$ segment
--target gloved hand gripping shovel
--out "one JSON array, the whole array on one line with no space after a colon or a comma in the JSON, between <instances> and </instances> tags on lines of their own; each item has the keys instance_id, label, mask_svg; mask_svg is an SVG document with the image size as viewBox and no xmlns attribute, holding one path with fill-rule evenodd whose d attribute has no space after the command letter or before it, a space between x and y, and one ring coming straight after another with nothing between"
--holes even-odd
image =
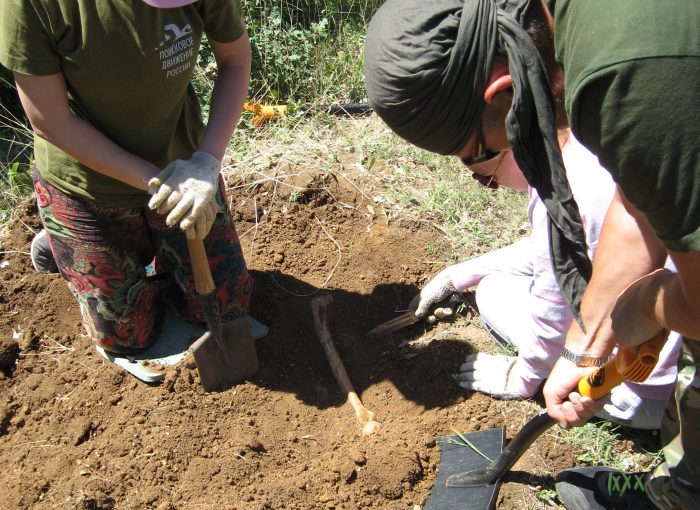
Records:
<instances>
[{"instance_id":1,"label":"gloved hand gripping shovel","mask_svg":"<svg viewBox=\"0 0 700 510\"><path fill-rule=\"evenodd\" d=\"M241 317L233 321L222 323L219 306L215 293L215 287L202 239L187 239L188 247L197 292L209 330L189 347L195 358L202 385L206 391L223 390L243 381L256 373L258 369L258 360L251 332L251 325L247 317Z\"/></svg>"},{"instance_id":2,"label":"gloved hand gripping shovel","mask_svg":"<svg viewBox=\"0 0 700 510\"><path fill-rule=\"evenodd\" d=\"M420 294L418 294L410 302L407 310L394 318L381 324L364 335L368 338L378 338L392 333L408 326L414 324L421 319L414 314L420 302ZM442 303L440 307L433 312L437 317L438 311L449 310L449 315L454 314L454 310L461 304L465 302L466 298L460 293L454 292ZM444 318L443 315L437 318Z\"/></svg>"},{"instance_id":3,"label":"gloved hand gripping shovel","mask_svg":"<svg viewBox=\"0 0 700 510\"><path fill-rule=\"evenodd\" d=\"M528 421L510 442L507 447L485 466L483 464L484 454L479 451L480 457L464 448L459 452L443 450L443 460L446 454L454 456L467 451L480 467L461 472L453 470L451 474L439 473L437 482L423 510L462 508L492 508L495 503L495 498L500 480L532 444L538 438L556 422L544 410ZM640 346L636 352L620 347L616 356L588 376L579 381L578 389L580 394L596 400L605 396L616 386L625 381L642 382L651 374L658 360L659 354L666 340L668 332L663 330L655 337ZM483 436L481 447L493 447L491 443L503 440L504 429L493 429L460 436L471 445L470 437ZM441 473L446 464L441 460ZM450 501L460 501L458 505L452 505Z\"/></svg>"}]
</instances>

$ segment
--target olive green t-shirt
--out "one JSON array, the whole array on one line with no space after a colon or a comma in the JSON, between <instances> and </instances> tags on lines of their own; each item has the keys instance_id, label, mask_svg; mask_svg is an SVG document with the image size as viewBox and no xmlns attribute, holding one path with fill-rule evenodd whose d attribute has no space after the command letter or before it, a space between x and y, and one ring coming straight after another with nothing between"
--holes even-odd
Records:
<instances>
[{"instance_id":1,"label":"olive green t-shirt","mask_svg":"<svg viewBox=\"0 0 700 510\"><path fill-rule=\"evenodd\" d=\"M645 214L657 235L667 248L674 251L700 251L700 85L700 2L683 0L557 0L554 8L556 57L565 74L565 103L570 125L576 137L593 152L611 173L628 199Z\"/></svg>"},{"instance_id":2,"label":"olive green t-shirt","mask_svg":"<svg viewBox=\"0 0 700 510\"><path fill-rule=\"evenodd\" d=\"M190 82L196 65L202 33L219 42L230 42L243 35L240 0L201 0L182 8L160 9L150 7L141 0L0 0L0 63L12 71L35 76L63 73L68 91L70 109L124 149L161 167L178 158L188 159L196 148L204 130L199 104ZM63 192L100 201L103 205L129 207L145 205L148 197L145 192L96 172L81 164L54 145L35 136L34 145L36 162L43 177Z\"/></svg>"}]
</instances>

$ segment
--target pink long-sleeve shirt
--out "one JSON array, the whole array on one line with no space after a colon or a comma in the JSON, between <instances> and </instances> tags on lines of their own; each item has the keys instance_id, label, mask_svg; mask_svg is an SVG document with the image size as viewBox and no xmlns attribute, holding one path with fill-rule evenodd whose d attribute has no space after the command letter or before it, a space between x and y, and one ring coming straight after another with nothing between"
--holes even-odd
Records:
<instances>
[{"instance_id":1,"label":"pink long-sleeve shirt","mask_svg":"<svg viewBox=\"0 0 700 510\"><path fill-rule=\"evenodd\" d=\"M546 208L533 187L528 188L529 199L528 216L531 227L531 235L503 248L450 267L450 275L456 289L463 291L478 284L485 276L495 274L531 277L530 293L523 304L529 311L527 324L522 324L522 338L518 339L518 360L509 378L519 378L512 389L524 394L533 394L548 375L559 356L573 316L557 284L550 258ZM581 215L586 236L589 257L594 258L604 218L615 191L615 185L609 173L601 167L596 157L571 136L562 151L568 179ZM634 392L647 394L651 398L666 398L668 393L668 387L656 392L652 384ZM668 385L674 379L672 375L656 379L656 385ZM674 363L673 359L661 360L670 366ZM658 367L661 372L670 367Z\"/></svg>"}]
</instances>

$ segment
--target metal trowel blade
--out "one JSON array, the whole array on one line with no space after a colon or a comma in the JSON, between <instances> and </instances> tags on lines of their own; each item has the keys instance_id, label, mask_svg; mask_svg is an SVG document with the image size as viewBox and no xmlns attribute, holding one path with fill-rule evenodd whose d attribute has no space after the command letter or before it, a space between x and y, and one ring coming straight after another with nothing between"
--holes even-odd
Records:
<instances>
[{"instance_id":1,"label":"metal trowel blade","mask_svg":"<svg viewBox=\"0 0 700 510\"><path fill-rule=\"evenodd\" d=\"M202 385L206 391L221 391L246 380L257 372L259 365L248 317L242 317L222 324L222 341L225 352L222 351L212 334L208 331L192 344L190 348L195 358Z\"/></svg>"},{"instance_id":2,"label":"metal trowel blade","mask_svg":"<svg viewBox=\"0 0 700 510\"><path fill-rule=\"evenodd\" d=\"M376 327L366 334L366 337L371 338L376 338L387 335L415 323L419 320L415 315L413 311L408 311Z\"/></svg>"}]
</instances>

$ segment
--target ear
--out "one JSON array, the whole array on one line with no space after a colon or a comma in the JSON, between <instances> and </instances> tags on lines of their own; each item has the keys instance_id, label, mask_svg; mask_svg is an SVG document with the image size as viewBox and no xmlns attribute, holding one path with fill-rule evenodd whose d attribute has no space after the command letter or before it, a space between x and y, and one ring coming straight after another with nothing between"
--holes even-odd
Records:
<instances>
[{"instance_id":1,"label":"ear","mask_svg":"<svg viewBox=\"0 0 700 510\"><path fill-rule=\"evenodd\" d=\"M512 76L509 74L501 74L499 75L493 74L491 80L484 93L484 101L487 103L491 103L496 94L505 90L511 89L513 84Z\"/></svg>"}]
</instances>

